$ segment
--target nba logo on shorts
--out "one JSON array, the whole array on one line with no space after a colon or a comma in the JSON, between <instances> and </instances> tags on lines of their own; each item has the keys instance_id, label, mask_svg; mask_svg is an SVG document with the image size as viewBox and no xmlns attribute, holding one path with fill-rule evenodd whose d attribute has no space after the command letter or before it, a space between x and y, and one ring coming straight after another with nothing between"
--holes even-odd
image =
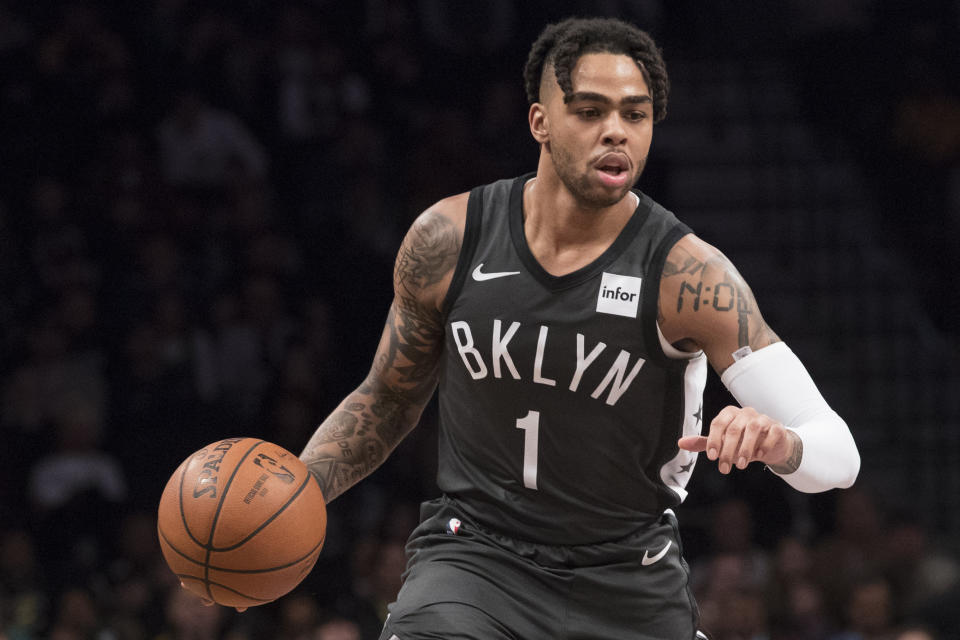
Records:
<instances>
[{"instance_id":1,"label":"nba logo on shorts","mask_svg":"<svg viewBox=\"0 0 960 640\"><path fill-rule=\"evenodd\" d=\"M447 534L456 535L458 532L462 524L460 520L456 518L451 518L447 524Z\"/></svg>"},{"instance_id":2,"label":"nba logo on shorts","mask_svg":"<svg viewBox=\"0 0 960 640\"><path fill-rule=\"evenodd\" d=\"M613 274L604 272L602 278L595 311L627 317L636 318L638 309L642 279L637 277Z\"/></svg>"}]
</instances>

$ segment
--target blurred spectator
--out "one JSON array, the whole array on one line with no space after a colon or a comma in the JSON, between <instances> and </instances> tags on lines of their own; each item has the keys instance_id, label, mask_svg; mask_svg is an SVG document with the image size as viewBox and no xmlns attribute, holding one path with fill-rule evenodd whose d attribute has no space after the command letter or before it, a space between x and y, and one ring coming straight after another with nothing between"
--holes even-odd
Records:
<instances>
[{"instance_id":1,"label":"blurred spectator","mask_svg":"<svg viewBox=\"0 0 960 640\"><path fill-rule=\"evenodd\" d=\"M291 5L282 9L277 28L276 66L278 71L277 102L277 117L281 134L292 143L302 143L330 140L338 133L345 118L365 113L370 103L369 89L365 80L358 74L349 69L347 54L340 45L321 36L322 18L301 5Z\"/></svg>"},{"instance_id":2,"label":"blurred spectator","mask_svg":"<svg viewBox=\"0 0 960 640\"><path fill-rule=\"evenodd\" d=\"M770 638L767 622L767 615L761 592L735 589L717 595L703 604L701 611L701 624L714 640L766 640Z\"/></svg>"},{"instance_id":3,"label":"blurred spectator","mask_svg":"<svg viewBox=\"0 0 960 640\"><path fill-rule=\"evenodd\" d=\"M259 181L265 177L268 162L264 149L242 122L232 113L212 106L195 90L182 90L176 97L172 110L161 122L157 132L163 177L171 186L191 188L224 188L236 181L248 180Z\"/></svg>"},{"instance_id":4,"label":"blurred spectator","mask_svg":"<svg viewBox=\"0 0 960 640\"><path fill-rule=\"evenodd\" d=\"M771 627L777 631L775 637L779 640L824 640L831 630L831 618L824 601L824 595L821 589L811 578L812 554L808 545L796 538L784 538L777 547L773 570L769 578L766 595L766 600L770 609Z\"/></svg>"},{"instance_id":5,"label":"blurred spectator","mask_svg":"<svg viewBox=\"0 0 960 640\"><path fill-rule=\"evenodd\" d=\"M228 609L217 606L205 606L198 597L177 584L169 589L165 603L165 620L163 630L151 638L155 640L208 640L219 638L224 629Z\"/></svg>"},{"instance_id":6,"label":"blurred spectator","mask_svg":"<svg viewBox=\"0 0 960 640\"><path fill-rule=\"evenodd\" d=\"M270 640L313 640L320 615L320 610L316 599L309 595L300 593L286 596L280 601L279 620Z\"/></svg>"},{"instance_id":7,"label":"blurred spectator","mask_svg":"<svg viewBox=\"0 0 960 640\"><path fill-rule=\"evenodd\" d=\"M312 637L312 640L363 640L360 628L354 621L345 618L337 617L333 617L318 625Z\"/></svg>"},{"instance_id":8,"label":"blurred spectator","mask_svg":"<svg viewBox=\"0 0 960 640\"><path fill-rule=\"evenodd\" d=\"M45 626L49 614L50 604L41 573L34 542L28 531L21 529L7 529L0 534L0 633L6 631L13 639L38 637Z\"/></svg>"},{"instance_id":9,"label":"blurred spectator","mask_svg":"<svg viewBox=\"0 0 960 640\"><path fill-rule=\"evenodd\" d=\"M127 495L127 486L120 466L116 460L101 449L103 430L103 409L90 399L80 396L74 396L61 409L55 417L57 442L55 451L40 459L32 469L29 482L29 494L33 506L42 517L67 506L77 496L89 491L109 503L121 504Z\"/></svg>"},{"instance_id":10,"label":"blurred spectator","mask_svg":"<svg viewBox=\"0 0 960 640\"><path fill-rule=\"evenodd\" d=\"M115 555L106 567L105 576L110 607L107 613L107 623L122 639L137 640L149 638L148 631L161 628L163 621L163 602L168 589L178 584L177 579L165 564L160 553L157 536L156 517L153 512L134 511L124 516L113 540Z\"/></svg>"},{"instance_id":11,"label":"blurred spectator","mask_svg":"<svg viewBox=\"0 0 960 640\"><path fill-rule=\"evenodd\" d=\"M893 634L894 611L890 584L882 578L865 578L852 586L848 596L844 610L844 630L830 637L830 640L889 640Z\"/></svg>"},{"instance_id":12,"label":"blurred spectator","mask_svg":"<svg viewBox=\"0 0 960 640\"><path fill-rule=\"evenodd\" d=\"M921 626L909 626L898 631L894 637L894 640L938 640L938 637L930 630Z\"/></svg>"},{"instance_id":13,"label":"blurred spectator","mask_svg":"<svg viewBox=\"0 0 960 640\"><path fill-rule=\"evenodd\" d=\"M84 588L69 588L62 593L58 601L53 625L48 634L49 640L83 640L96 637L97 633L101 628L98 606L93 594Z\"/></svg>"},{"instance_id":14,"label":"blurred spectator","mask_svg":"<svg viewBox=\"0 0 960 640\"><path fill-rule=\"evenodd\" d=\"M101 359L96 352L71 352L70 336L51 313L45 317L39 317L34 325L28 329L28 353L25 362L11 372L6 381L3 401L2 424L19 431L36 433L49 425L65 411L65 407L74 397L83 397L100 412L107 393L107 382L103 375Z\"/></svg>"},{"instance_id":15,"label":"blurred spectator","mask_svg":"<svg viewBox=\"0 0 960 640\"><path fill-rule=\"evenodd\" d=\"M712 554L706 562L700 562L694 565L694 591L709 597L710 593L744 590L751 591L762 589L767 582L769 571L769 561L765 553L753 544L753 521L749 505L740 498L730 498L714 506L712 513L710 547Z\"/></svg>"},{"instance_id":16,"label":"blurred spectator","mask_svg":"<svg viewBox=\"0 0 960 640\"><path fill-rule=\"evenodd\" d=\"M30 468L27 492L30 501L37 539L45 561L58 569L49 576L53 584L63 586L80 583L99 573L110 550L104 537L114 530L120 506L124 504L128 496L128 483L118 460L102 449L103 409L89 398L74 395L59 411L55 418L56 443L54 450L38 459ZM77 595L70 602L81 599Z\"/></svg>"},{"instance_id":17,"label":"blurred spectator","mask_svg":"<svg viewBox=\"0 0 960 640\"><path fill-rule=\"evenodd\" d=\"M490 55L499 51L514 38L516 26L516 6L508 0L495 0L481 4L459 0L446 1L436 0L420 0L419 4L421 21L424 26L424 34L430 43L439 48L446 57L452 54L467 55L475 62L478 55Z\"/></svg>"},{"instance_id":18,"label":"blurred spectator","mask_svg":"<svg viewBox=\"0 0 960 640\"><path fill-rule=\"evenodd\" d=\"M909 619L960 584L960 565L956 559L934 543L918 515L910 513L905 513L893 518L883 539L882 562L884 574L889 580L898 604L897 613Z\"/></svg>"},{"instance_id":19,"label":"blurred spectator","mask_svg":"<svg viewBox=\"0 0 960 640\"><path fill-rule=\"evenodd\" d=\"M815 549L814 556L813 577L824 591L827 601L837 607L844 602L853 584L867 576L874 575L879 571L882 558L882 534L884 530L881 513L873 497L868 490L859 485L837 494L835 531L820 542ZM834 614L840 616L841 612L835 609Z\"/></svg>"},{"instance_id":20,"label":"blurred spectator","mask_svg":"<svg viewBox=\"0 0 960 640\"><path fill-rule=\"evenodd\" d=\"M772 627L778 630L776 637L781 640L824 640L829 637L833 625L824 601L823 593L817 585L807 580L787 585L785 608L773 622Z\"/></svg>"}]
</instances>

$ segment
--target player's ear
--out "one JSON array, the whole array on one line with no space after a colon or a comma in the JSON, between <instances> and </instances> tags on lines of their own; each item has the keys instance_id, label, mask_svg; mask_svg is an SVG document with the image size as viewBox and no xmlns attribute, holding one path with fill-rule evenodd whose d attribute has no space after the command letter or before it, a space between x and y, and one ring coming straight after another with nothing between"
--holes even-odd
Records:
<instances>
[{"instance_id":1,"label":"player's ear","mask_svg":"<svg viewBox=\"0 0 960 640\"><path fill-rule=\"evenodd\" d=\"M532 137L539 143L543 144L549 142L548 125L546 110L543 104L536 102L531 105L528 114L528 120Z\"/></svg>"}]
</instances>

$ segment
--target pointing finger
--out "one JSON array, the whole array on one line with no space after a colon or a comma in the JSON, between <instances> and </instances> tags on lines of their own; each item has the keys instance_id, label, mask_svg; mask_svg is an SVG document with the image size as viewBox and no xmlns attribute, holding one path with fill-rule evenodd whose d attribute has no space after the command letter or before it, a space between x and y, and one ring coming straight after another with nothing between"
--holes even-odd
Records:
<instances>
[{"instance_id":1,"label":"pointing finger","mask_svg":"<svg viewBox=\"0 0 960 640\"><path fill-rule=\"evenodd\" d=\"M678 448L695 453L706 451L707 447L708 438L704 436L686 436L678 439Z\"/></svg>"}]
</instances>

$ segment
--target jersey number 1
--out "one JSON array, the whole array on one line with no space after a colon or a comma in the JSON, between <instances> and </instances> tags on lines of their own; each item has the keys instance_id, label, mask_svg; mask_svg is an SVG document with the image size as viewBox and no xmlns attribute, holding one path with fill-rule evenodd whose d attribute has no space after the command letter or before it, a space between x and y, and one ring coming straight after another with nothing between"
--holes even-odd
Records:
<instances>
[{"instance_id":1,"label":"jersey number 1","mask_svg":"<svg viewBox=\"0 0 960 640\"><path fill-rule=\"evenodd\" d=\"M538 411L530 410L526 416L516 420L516 428L524 430L524 450L523 481L526 488L537 490L538 439L540 415Z\"/></svg>"}]
</instances>

